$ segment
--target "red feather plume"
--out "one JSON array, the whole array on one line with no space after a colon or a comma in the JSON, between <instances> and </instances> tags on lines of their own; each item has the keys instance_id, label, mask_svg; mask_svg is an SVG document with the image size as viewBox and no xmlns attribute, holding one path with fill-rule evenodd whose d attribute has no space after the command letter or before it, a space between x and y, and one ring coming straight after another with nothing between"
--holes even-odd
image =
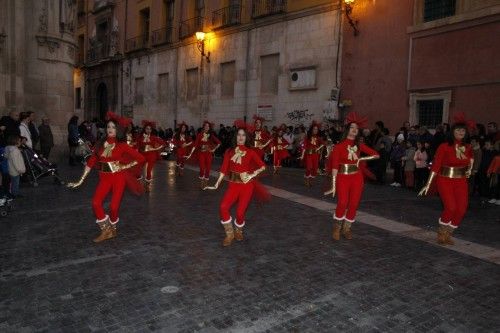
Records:
<instances>
[{"instance_id":1,"label":"red feather plume","mask_svg":"<svg viewBox=\"0 0 500 333\"><path fill-rule=\"evenodd\" d=\"M355 123L361 128L366 128L368 124L368 118L365 116L361 116L355 112L352 112L348 113L345 119L345 123L346 125L350 123Z\"/></svg>"},{"instance_id":2,"label":"red feather plume","mask_svg":"<svg viewBox=\"0 0 500 333\"><path fill-rule=\"evenodd\" d=\"M244 120L239 119L234 121L234 126L239 129L243 129L247 132L252 133L255 131L255 127L252 125L245 122Z\"/></svg>"},{"instance_id":3,"label":"red feather plume","mask_svg":"<svg viewBox=\"0 0 500 333\"><path fill-rule=\"evenodd\" d=\"M106 119L116 121L121 127L125 128L132 123L132 119L124 117L122 117L113 112L109 111L108 111L106 115Z\"/></svg>"},{"instance_id":4,"label":"red feather plume","mask_svg":"<svg viewBox=\"0 0 500 333\"><path fill-rule=\"evenodd\" d=\"M149 126L150 127L153 129L156 129L156 122L148 120L143 120L142 123L142 127L145 128Z\"/></svg>"},{"instance_id":5,"label":"red feather plume","mask_svg":"<svg viewBox=\"0 0 500 333\"><path fill-rule=\"evenodd\" d=\"M475 121L471 119L467 119L464 112L457 112L459 113L455 113L453 117L454 125L464 125L470 130L472 130L476 128L476 123Z\"/></svg>"}]
</instances>

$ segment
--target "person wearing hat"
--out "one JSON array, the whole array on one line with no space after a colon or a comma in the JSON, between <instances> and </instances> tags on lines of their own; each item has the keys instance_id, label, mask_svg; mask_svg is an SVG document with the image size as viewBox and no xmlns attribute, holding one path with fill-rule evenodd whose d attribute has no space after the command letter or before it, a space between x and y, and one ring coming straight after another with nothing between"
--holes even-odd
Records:
<instances>
[{"instance_id":1,"label":"person wearing hat","mask_svg":"<svg viewBox=\"0 0 500 333\"><path fill-rule=\"evenodd\" d=\"M321 149L325 146L323 140L319 134L319 130L322 124L313 121L307 133L307 135L304 141L304 148L300 159L304 160L305 166L305 173L304 177L305 181L305 185L309 187L312 185L311 180L315 178L318 172L320 155Z\"/></svg>"},{"instance_id":2,"label":"person wearing hat","mask_svg":"<svg viewBox=\"0 0 500 333\"><path fill-rule=\"evenodd\" d=\"M188 128L187 123L183 122L178 125L178 128L173 138L173 143L176 148L176 165L179 175L182 176L186 159L187 151L188 147L192 145L193 141L188 133Z\"/></svg>"},{"instance_id":3,"label":"person wearing hat","mask_svg":"<svg viewBox=\"0 0 500 333\"><path fill-rule=\"evenodd\" d=\"M263 161L267 146L272 142L272 138L270 134L265 130L262 127L264 120L264 118L254 115L253 120L254 118L253 146L254 150Z\"/></svg>"},{"instance_id":4,"label":"person wearing hat","mask_svg":"<svg viewBox=\"0 0 500 333\"><path fill-rule=\"evenodd\" d=\"M334 221L332 236L333 240L339 240L341 231L344 237L349 240L352 239L352 235L351 226L355 221L356 212L360 202L364 185L364 179L360 164L365 161L379 158L378 152L368 147L367 145L360 143L360 129L366 126L367 119L359 116L356 113L352 112L347 115L345 122L346 123L343 140L334 147L327 164L331 168L332 182L332 188L324 194L338 195L336 210L333 217ZM367 156L361 157L362 152Z\"/></svg>"},{"instance_id":5,"label":"person wearing hat","mask_svg":"<svg viewBox=\"0 0 500 333\"><path fill-rule=\"evenodd\" d=\"M288 151L288 147L290 143L283 137L285 129L286 129L286 125L283 124L277 131L274 138L272 142L273 164L274 174L276 174L281 167L282 161L290 156Z\"/></svg>"},{"instance_id":6,"label":"person wearing hat","mask_svg":"<svg viewBox=\"0 0 500 333\"><path fill-rule=\"evenodd\" d=\"M156 161L160 159L160 152L165 146L164 141L157 136L152 133L154 128L156 130L156 123L152 121L147 120L143 120L142 125L143 129L143 133L138 137L137 142L137 146L139 150L144 157L146 161L145 167L145 187L146 191L149 191L152 180L153 169L156 163Z\"/></svg>"},{"instance_id":7,"label":"person wearing hat","mask_svg":"<svg viewBox=\"0 0 500 333\"><path fill-rule=\"evenodd\" d=\"M452 234L458 228L464 217L467 210L469 194L467 178L470 177L474 161L472 149L470 145L465 143L469 129L475 126L474 122L466 119L464 113L460 113L455 115L452 127L446 142L438 146L432 165L431 172L426 184L419 193L419 196L427 195L435 179L436 187L444 207L443 211L438 221L439 225L437 235L437 242L442 245L453 245Z\"/></svg>"},{"instance_id":8,"label":"person wearing hat","mask_svg":"<svg viewBox=\"0 0 500 333\"><path fill-rule=\"evenodd\" d=\"M241 120L235 122L236 131L233 137L231 148L226 150L218 179L214 186L203 188L206 190L217 190L226 175L228 178L229 184L227 190L224 195L219 208L220 218L226 234L222 244L225 247L231 245L234 239L241 241L243 240L243 228L245 225L245 214L253 195L260 201L265 201L270 199L270 195L264 187L257 181L256 177L265 170L265 164L255 151L251 146L251 127ZM233 228L233 220L230 214L230 208L237 203L236 216L234 223L236 229Z\"/></svg>"},{"instance_id":9,"label":"person wearing hat","mask_svg":"<svg viewBox=\"0 0 500 333\"><path fill-rule=\"evenodd\" d=\"M191 158L191 157L195 151L198 151L199 172L200 186L201 190L205 188L209 179L209 177L213 159L213 154L218 148L221 144L221 142L216 136L212 129L214 125L208 121L204 121L201 132L197 134L195 142L193 147L190 153L187 157L187 159Z\"/></svg>"},{"instance_id":10,"label":"person wearing hat","mask_svg":"<svg viewBox=\"0 0 500 333\"><path fill-rule=\"evenodd\" d=\"M125 128L130 120L116 115L108 111L107 117L106 134L96 145L93 153L87 162L83 174L77 182L72 182L67 184L68 187L74 189L82 185L93 167L99 170L99 182L92 200L92 206L96 218L96 222L101 231L100 235L94 239L94 243L98 243L117 236L117 224L119 221L119 210L125 188L127 188L136 194L141 194L143 190L142 186L137 180L131 171L136 165L141 165L145 160L143 156L136 150L126 144ZM104 200L111 191L110 213L106 215L103 205Z\"/></svg>"}]
</instances>

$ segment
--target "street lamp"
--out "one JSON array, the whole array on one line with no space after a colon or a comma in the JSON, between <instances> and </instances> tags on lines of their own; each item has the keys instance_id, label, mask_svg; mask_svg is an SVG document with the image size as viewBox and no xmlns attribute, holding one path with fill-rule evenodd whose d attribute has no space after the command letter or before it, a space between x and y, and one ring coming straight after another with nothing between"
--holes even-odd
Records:
<instances>
[{"instance_id":1,"label":"street lamp","mask_svg":"<svg viewBox=\"0 0 500 333\"><path fill-rule=\"evenodd\" d=\"M354 35L354 36L358 36L359 35L358 22L357 20L353 20L351 16L355 0L344 0L345 6L345 13L349 23L353 29Z\"/></svg>"},{"instance_id":2,"label":"street lamp","mask_svg":"<svg viewBox=\"0 0 500 333\"><path fill-rule=\"evenodd\" d=\"M201 32L196 32L195 34L197 41L197 47L203 57L205 57L207 61L207 63L210 63L210 52L205 53L205 33L200 31Z\"/></svg>"}]
</instances>

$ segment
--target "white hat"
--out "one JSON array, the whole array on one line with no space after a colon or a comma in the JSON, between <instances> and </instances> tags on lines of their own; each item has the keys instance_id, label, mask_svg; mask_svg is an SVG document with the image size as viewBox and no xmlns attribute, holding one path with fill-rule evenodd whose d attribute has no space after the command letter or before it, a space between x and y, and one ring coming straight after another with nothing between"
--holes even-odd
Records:
<instances>
[{"instance_id":1,"label":"white hat","mask_svg":"<svg viewBox=\"0 0 500 333\"><path fill-rule=\"evenodd\" d=\"M401 132L397 137L397 141L400 142L404 141L404 136Z\"/></svg>"}]
</instances>

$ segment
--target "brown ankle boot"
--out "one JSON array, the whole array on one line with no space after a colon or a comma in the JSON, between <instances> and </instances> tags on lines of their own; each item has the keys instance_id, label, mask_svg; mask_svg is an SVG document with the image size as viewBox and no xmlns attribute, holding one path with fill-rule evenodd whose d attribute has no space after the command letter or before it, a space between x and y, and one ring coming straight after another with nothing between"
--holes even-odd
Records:
<instances>
[{"instance_id":1,"label":"brown ankle boot","mask_svg":"<svg viewBox=\"0 0 500 333\"><path fill-rule=\"evenodd\" d=\"M342 225L342 221L334 220L333 230L332 232L332 236L333 240L338 241L340 240L340 233Z\"/></svg>"},{"instance_id":2,"label":"brown ankle boot","mask_svg":"<svg viewBox=\"0 0 500 333\"><path fill-rule=\"evenodd\" d=\"M352 236L351 225L353 223L346 221L344 221L342 229L342 233L345 239L350 240L352 240Z\"/></svg>"},{"instance_id":3,"label":"brown ankle boot","mask_svg":"<svg viewBox=\"0 0 500 333\"><path fill-rule=\"evenodd\" d=\"M306 187L310 187L311 185L310 179L311 178L308 177L304 178L304 183Z\"/></svg>"},{"instance_id":4,"label":"brown ankle boot","mask_svg":"<svg viewBox=\"0 0 500 333\"><path fill-rule=\"evenodd\" d=\"M201 179L200 184L200 188L203 190L207 185L207 183L205 179Z\"/></svg>"},{"instance_id":5,"label":"brown ankle boot","mask_svg":"<svg viewBox=\"0 0 500 333\"><path fill-rule=\"evenodd\" d=\"M236 227L235 230L234 238L238 241L242 241L244 240L243 233L243 228L241 227Z\"/></svg>"},{"instance_id":6,"label":"brown ankle boot","mask_svg":"<svg viewBox=\"0 0 500 333\"><path fill-rule=\"evenodd\" d=\"M223 241L223 246L226 247L231 245L234 239L234 232L233 227L231 223L224 224L224 226L226 236Z\"/></svg>"},{"instance_id":7,"label":"brown ankle boot","mask_svg":"<svg viewBox=\"0 0 500 333\"><path fill-rule=\"evenodd\" d=\"M113 238L117 236L117 225L118 221L114 224L110 223L110 225L112 236Z\"/></svg>"},{"instance_id":8,"label":"brown ankle boot","mask_svg":"<svg viewBox=\"0 0 500 333\"><path fill-rule=\"evenodd\" d=\"M101 230L101 231L100 235L93 240L94 243L99 243L108 239L110 239L114 237L112 227L110 223L109 222L109 218L102 222L98 223Z\"/></svg>"},{"instance_id":9,"label":"brown ankle boot","mask_svg":"<svg viewBox=\"0 0 500 333\"><path fill-rule=\"evenodd\" d=\"M448 245L455 245L455 244L452 238L453 233L455 229L454 228L450 226L446 226L445 236L446 234L445 240L445 244Z\"/></svg>"},{"instance_id":10,"label":"brown ankle boot","mask_svg":"<svg viewBox=\"0 0 500 333\"><path fill-rule=\"evenodd\" d=\"M442 245L446 245L447 244L446 239L446 227L442 225L439 225L437 233L437 243Z\"/></svg>"}]
</instances>

